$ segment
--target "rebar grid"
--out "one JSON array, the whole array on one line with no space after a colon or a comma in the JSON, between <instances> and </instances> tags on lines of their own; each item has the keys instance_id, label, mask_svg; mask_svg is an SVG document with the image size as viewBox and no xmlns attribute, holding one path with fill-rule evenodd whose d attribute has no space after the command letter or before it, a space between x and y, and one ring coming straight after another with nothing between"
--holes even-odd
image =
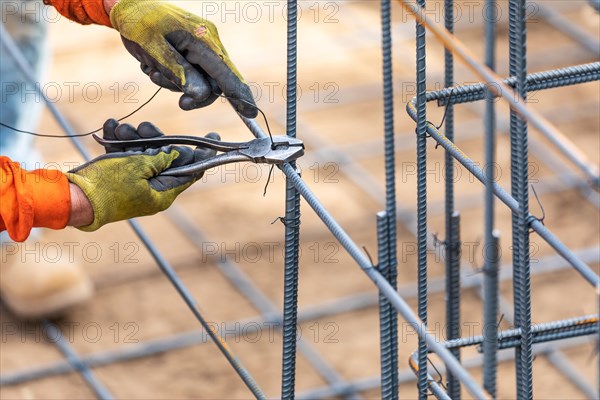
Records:
<instances>
[{"instance_id":1,"label":"rebar grid","mask_svg":"<svg viewBox=\"0 0 600 400\"><path fill-rule=\"evenodd\" d=\"M441 357L446 363L448 370L455 372L451 375L464 382L473 395L478 398L485 398L485 395L469 377L465 372L464 367L472 368L478 366L471 360L465 360L462 366L454 361L451 353L446 353L442 349L435 345L435 339L428 335L423 325L419 325L420 321L416 319L414 315L404 302L403 297L408 296L408 293L403 294L401 298L398 294L403 292L402 290L398 293L391 287L385 281L374 269L370 262L366 260L356 245L345 233L326 210L320 206L318 201L303 183L294 170L288 164L282 168L294 186L309 202L313 208L349 252L359 265L376 284L380 288L381 292L394 306L413 326L417 331L422 342L429 341L430 345L429 351L439 352ZM563 327L550 329L550 332L544 332L547 336L537 336L539 338L547 338L547 340L555 340L562 335L571 335L578 336L582 334L594 333L598 331L597 316L590 316L585 324L576 324L576 329L567 328ZM367 388L363 382L350 382L336 385L332 384L328 389L334 395L358 392ZM426 375L425 378L426 387L438 398L449 398L445 392L430 375ZM513 347L521 344L521 331L512 332L512 336L504 342L504 347ZM576 259L584 264L594 262L590 259L584 261L585 257L581 255L571 252L571 257L566 259L571 260ZM426 128L426 132L443 145L444 137L438 132L437 138L433 133L429 124ZM254 133L260 136L264 134L254 122L246 120L246 122ZM66 364L79 371L81 365L90 365L84 362L79 366L75 363ZM397 378L398 381L407 382L406 378L401 378L406 375L401 371ZM468 280L463 276L462 283L462 287L469 287ZM498 361L511 359L502 355L505 353L499 353ZM446 148L448 154L453 158L457 155ZM550 353L553 349L544 347L542 351ZM593 281L599 278L596 276L588 276ZM484 180L482 182L487 183L485 174L481 174ZM535 337L536 333L531 330L531 336ZM499 338L504 334L505 337L508 333L499 333ZM505 274L500 279L505 279L509 276ZM151 248L151 243L143 242ZM283 318L289 317L287 311ZM323 395L313 397L309 396L305 398L313 398L322 396ZM389 225L396 225L391 220ZM149 353L142 352L142 357ZM389 151L388 145L386 145L386 152ZM85 154L85 149L82 148L82 154ZM585 333L581 333L581 331L588 329ZM445 370L446 368L439 367L440 370ZM422 295L417 293L420 300ZM411 361L410 366L414 367L413 363ZM295 378L291 377L292 384ZM394 149L393 141L392 143L392 149ZM418 371L420 377L422 372ZM590 80L597 80L596 77ZM418 384L422 384L421 379ZM495 187L496 192L499 189ZM168 271L162 271L168 274ZM283 371L285 376L286 370ZM528 220L531 219L529 215ZM291 394L293 397L293 390Z\"/></svg>"},{"instance_id":2,"label":"rebar grid","mask_svg":"<svg viewBox=\"0 0 600 400\"><path fill-rule=\"evenodd\" d=\"M535 333L531 326L531 299L529 253L529 232L539 220L530 215L528 209L529 190L528 175L528 143L527 122L539 123L538 115L529 113L523 103L520 108L518 102L525 102L528 86L526 67L526 4L524 0L511 0L509 4L510 72L516 78L511 78L518 101L509 101L511 108L510 133L511 149L511 185L514 198L512 207L514 286L514 313L518 330L518 336L500 344L502 333L497 336L497 258L498 238L493 229L493 195L499 188L493 181L493 176L490 171L494 158L494 131L495 119L493 103L493 93L508 99L502 92L508 87L493 74L495 33L492 22L495 18L488 18L486 26L486 68L477 63L464 46L454 38L450 32L427 20L424 8L402 1L403 5L442 40L446 49L451 49L462 57L477 74L489 81L479 90L486 97L486 172L466 165L473 162L452 143L452 139L441 134L437 128L429 124L426 131L446 150L446 156L450 155L470 170L486 186L485 231L488 250L484 251L485 259L484 336L480 338L484 346L484 386L492 397L496 398L496 353L498 348L515 347L516 360L517 399L533 399L533 360L532 345L535 340L559 339L575 335L596 334L598 317L585 318L586 326L577 323L566 331L555 332L551 326L551 332L534 339ZM407 106L407 111L419 126L421 118L419 91L416 96ZM589 268L579 264L580 271L595 287L599 286L598 276ZM546 230L541 236L560 252L567 249L554 237L549 237ZM546 78L556 75L563 79L569 71L556 74L552 71L542 76ZM452 99L455 89L445 89L448 100ZM597 185L597 174L590 174L592 185ZM495 91L490 84L501 85L501 91ZM443 398L446 394L439 395L437 387L433 394L438 398ZM475 91L472 85L466 92L472 95ZM575 161L583 165L585 158Z\"/></svg>"}]
</instances>

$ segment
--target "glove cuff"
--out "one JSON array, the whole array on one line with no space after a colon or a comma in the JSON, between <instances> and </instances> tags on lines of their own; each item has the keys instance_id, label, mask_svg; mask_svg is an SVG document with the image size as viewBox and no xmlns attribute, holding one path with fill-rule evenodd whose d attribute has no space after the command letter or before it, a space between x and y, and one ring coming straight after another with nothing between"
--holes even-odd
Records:
<instances>
[{"instance_id":1,"label":"glove cuff","mask_svg":"<svg viewBox=\"0 0 600 400\"><path fill-rule=\"evenodd\" d=\"M90 225L79 227L76 229L87 232L92 232L97 230L104 225L109 222L108 217L102 210L111 209L105 206L106 199L96 195L97 193L94 189L94 184L84 177L75 173L66 173L68 181L76 185L81 189L88 199L93 209L94 219Z\"/></svg>"}]
</instances>

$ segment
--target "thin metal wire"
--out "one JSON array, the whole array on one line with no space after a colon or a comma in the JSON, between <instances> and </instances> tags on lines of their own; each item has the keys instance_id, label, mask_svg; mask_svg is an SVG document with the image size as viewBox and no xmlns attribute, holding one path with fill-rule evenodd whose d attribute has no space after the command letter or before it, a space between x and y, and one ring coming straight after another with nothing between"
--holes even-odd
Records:
<instances>
[{"instance_id":1,"label":"thin metal wire","mask_svg":"<svg viewBox=\"0 0 600 400\"><path fill-rule=\"evenodd\" d=\"M130 219L129 224L148 250L160 268L173 285L203 327L243 381L256 398L262 399L266 397L254 379L240 361L201 313L198 305L172 267L155 246L136 221ZM87 161L91 160L91 155L74 134L72 127L55 105L47 98L39 85L33 85L63 130L70 136L71 141L82 156ZM27 80L36 84L34 75L29 64L15 43L2 24L0 24L0 40L20 68Z\"/></svg>"},{"instance_id":2,"label":"thin metal wire","mask_svg":"<svg viewBox=\"0 0 600 400\"><path fill-rule=\"evenodd\" d=\"M569 261L574 268L591 284L595 287L600 284L600 279L596 273L584 262L578 257L566 246L550 231L534 217L530 215L529 220L530 227L537 233L564 258ZM468 157L455 145L451 142L432 125L427 125L427 134L437 141L442 147L451 153L453 157L481 182L485 184L485 173L476 164L473 160ZM509 194L495 181L493 185L495 195L514 212L519 206L516 200ZM416 121L416 110L414 104L415 99L407 104L407 110L412 119Z\"/></svg>"},{"instance_id":3,"label":"thin metal wire","mask_svg":"<svg viewBox=\"0 0 600 400\"><path fill-rule=\"evenodd\" d=\"M445 400L452 400L452 399L434 378L429 374L427 374L427 390L430 390L432 395L438 399ZM409 359L409 365L415 374L419 377L419 357L418 352L413 353ZM430 392L426 392L426 396L428 396Z\"/></svg>"}]
</instances>

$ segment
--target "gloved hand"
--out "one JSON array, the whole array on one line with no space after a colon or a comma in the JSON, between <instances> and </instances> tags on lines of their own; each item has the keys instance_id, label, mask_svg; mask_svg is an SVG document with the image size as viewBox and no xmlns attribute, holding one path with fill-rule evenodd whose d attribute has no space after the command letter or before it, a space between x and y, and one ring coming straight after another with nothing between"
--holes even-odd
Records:
<instances>
[{"instance_id":1,"label":"gloved hand","mask_svg":"<svg viewBox=\"0 0 600 400\"><path fill-rule=\"evenodd\" d=\"M70 182L80 187L92 205L94 216L93 224L77 228L85 231L94 231L108 223L143 216L155 214L168 208L178 195L203 176L202 172L188 176L164 176L160 174L168 169L187 165L215 155L215 151L208 149L194 149L184 146L165 146L159 149L141 149L137 151L124 152L116 148L108 149L108 154L99 157L73 170L66 174ZM104 126L104 138L114 140L120 140L161 136L160 130L150 123L142 123L137 130L132 126L127 124L119 125L116 120L108 120ZM213 133L206 136L214 139L220 139L218 135Z\"/></svg>"},{"instance_id":2,"label":"gloved hand","mask_svg":"<svg viewBox=\"0 0 600 400\"><path fill-rule=\"evenodd\" d=\"M142 69L155 84L176 91L183 91L179 104L182 109L189 110L206 106L213 103L221 92L225 94L236 110L246 117L253 118L258 114L250 89L237 69L232 62L219 38L217 30L213 23L173 5L156 0L121 0L110 10L110 19L113 27L120 32L125 47L141 64Z\"/></svg>"}]
</instances>

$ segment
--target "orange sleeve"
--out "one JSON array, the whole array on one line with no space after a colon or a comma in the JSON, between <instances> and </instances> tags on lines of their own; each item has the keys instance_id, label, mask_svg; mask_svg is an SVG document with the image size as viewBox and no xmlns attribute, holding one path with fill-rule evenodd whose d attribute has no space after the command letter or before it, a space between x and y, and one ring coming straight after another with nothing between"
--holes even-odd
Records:
<instances>
[{"instance_id":1,"label":"orange sleeve","mask_svg":"<svg viewBox=\"0 0 600 400\"><path fill-rule=\"evenodd\" d=\"M104 8L103 0L44 0L45 4L54 6L59 13L69 19L84 25L97 24L112 27L109 17Z\"/></svg>"},{"instance_id":2,"label":"orange sleeve","mask_svg":"<svg viewBox=\"0 0 600 400\"><path fill-rule=\"evenodd\" d=\"M26 171L20 168L19 164L4 156L0 156L0 231L7 230L10 237L14 240L20 242L25 240L33 227L44 227L54 229L62 229L67 225L71 207L69 182L64 174L57 170L49 170L43 169L32 171Z\"/></svg>"}]
</instances>

